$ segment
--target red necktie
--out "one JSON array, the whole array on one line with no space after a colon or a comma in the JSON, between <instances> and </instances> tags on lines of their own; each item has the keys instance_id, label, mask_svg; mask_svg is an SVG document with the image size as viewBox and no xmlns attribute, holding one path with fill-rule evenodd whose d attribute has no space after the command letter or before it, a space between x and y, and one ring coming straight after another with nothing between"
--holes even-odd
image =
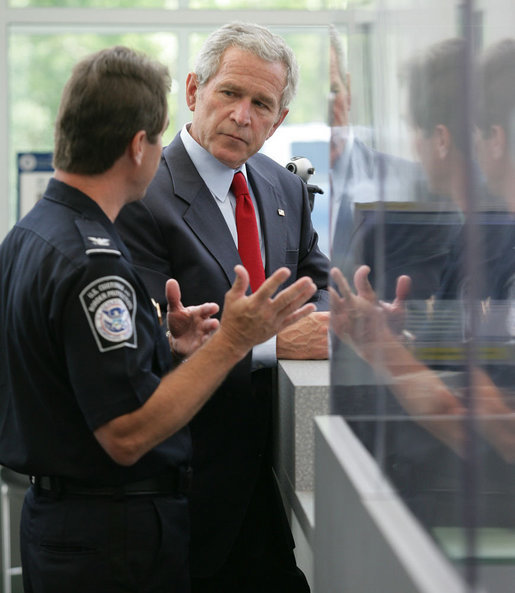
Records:
<instances>
[{"instance_id":1,"label":"red necktie","mask_svg":"<svg viewBox=\"0 0 515 593\"><path fill-rule=\"evenodd\" d=\"M253 292L257 290L261 284L265 280L265 276L261 254L258 229L253 205L244 175L240 171L234 175L231 188L236 198L236 224L238 236L238 250L243 264L250 276L250 285Z\"/></svg>"}]
</instances>

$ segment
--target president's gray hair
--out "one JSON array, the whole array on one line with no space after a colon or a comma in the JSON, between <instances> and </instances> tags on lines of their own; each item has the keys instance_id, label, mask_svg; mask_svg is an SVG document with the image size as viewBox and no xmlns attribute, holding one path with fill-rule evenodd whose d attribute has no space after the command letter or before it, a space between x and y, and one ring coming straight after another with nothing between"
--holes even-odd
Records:
<instances>
[{"instance_id":1,"label":"president's gray hair","mask_svg":"<svg viewBox=\"0 0 515 593\"><path fill-rule=\"evenodd\" d=\"M249 52L266 61L275 63L279 62L285 65L286 81L281 98L280 110L286 109L294 97L297 89L299 74L299 68L294 53L281 37L273 33L263 26L251 23L233 22L219 28L208 37L198 55L194 69L199 86L206 84L218 71L224 52L230 47L236 47Z\"/></svg>"}]
</instances>

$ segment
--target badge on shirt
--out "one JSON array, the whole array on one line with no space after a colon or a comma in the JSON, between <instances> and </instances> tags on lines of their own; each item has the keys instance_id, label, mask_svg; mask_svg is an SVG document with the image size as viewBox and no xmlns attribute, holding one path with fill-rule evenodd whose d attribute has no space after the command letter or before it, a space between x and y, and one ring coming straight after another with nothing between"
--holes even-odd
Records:
<instances>
[{"instance_id":1,"label":"badge on shirt","mask_svg":"<svg viewBox=\"0 0 515 593\"><path fill-rule=\"evenodd\" d=\"M135 323L136 307L136 296L133 287L123 278L116 276L107 276L98 279L91 283L80 293L79 298L100 351L103 352L126 346L136 348L137 344Z\"/></svg>"}]
</instances>

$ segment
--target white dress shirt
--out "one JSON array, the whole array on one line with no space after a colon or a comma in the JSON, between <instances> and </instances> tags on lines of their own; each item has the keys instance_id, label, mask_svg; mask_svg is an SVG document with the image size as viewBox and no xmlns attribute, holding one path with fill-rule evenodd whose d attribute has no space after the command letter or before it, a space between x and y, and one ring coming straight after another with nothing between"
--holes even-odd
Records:
<instances>
[{"instance_id":1,"label":"white dress shirt","mask_svg":"<svg viewBox=\"0 0 515 593\"><path fill-rule=\"evenodd\" d=\"M254 207L259 235L261 253L264 267L266 262L264 244L260 221L259 212L251 184L248 182L245 164L239 169L234 170L223 164L196 142L188 132L189 124L185 124L181 131L181 140L196 169L210 191L226 222L236 246L238 245L238 241L235 215L236 199L230 188L235 173L241 171L245 177ZM252 352L252 370L276 365L276 338L274 337L266 342L255 347Z\"/></svg>"}]
</instances>

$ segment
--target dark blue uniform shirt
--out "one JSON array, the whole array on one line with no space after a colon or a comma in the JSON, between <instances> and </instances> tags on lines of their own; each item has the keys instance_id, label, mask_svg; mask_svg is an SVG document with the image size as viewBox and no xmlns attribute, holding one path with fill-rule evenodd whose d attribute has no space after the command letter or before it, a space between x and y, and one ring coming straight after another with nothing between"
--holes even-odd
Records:
<instances>
[{"instance_id":1,"label":"dark blue uniform shirt","mask_svg":"<svg viewBox=\"0 0 515 593\"><path fill-rule=\"evenodd\" d=\"M98 484L114 485L146 478L189 462L190 442L188 429L184 428L147 454L131 467L118 466L107 454L94 437L93 431L108 421L137 409L152 395L171 363L169 347L159 325L155 309L130 260L130 256L110 221L96 203L81 192L52 178L42 200L10 232L0 247L0 341L0 463L22 473L68 477Z\"/></svg>"}]
</instances>

